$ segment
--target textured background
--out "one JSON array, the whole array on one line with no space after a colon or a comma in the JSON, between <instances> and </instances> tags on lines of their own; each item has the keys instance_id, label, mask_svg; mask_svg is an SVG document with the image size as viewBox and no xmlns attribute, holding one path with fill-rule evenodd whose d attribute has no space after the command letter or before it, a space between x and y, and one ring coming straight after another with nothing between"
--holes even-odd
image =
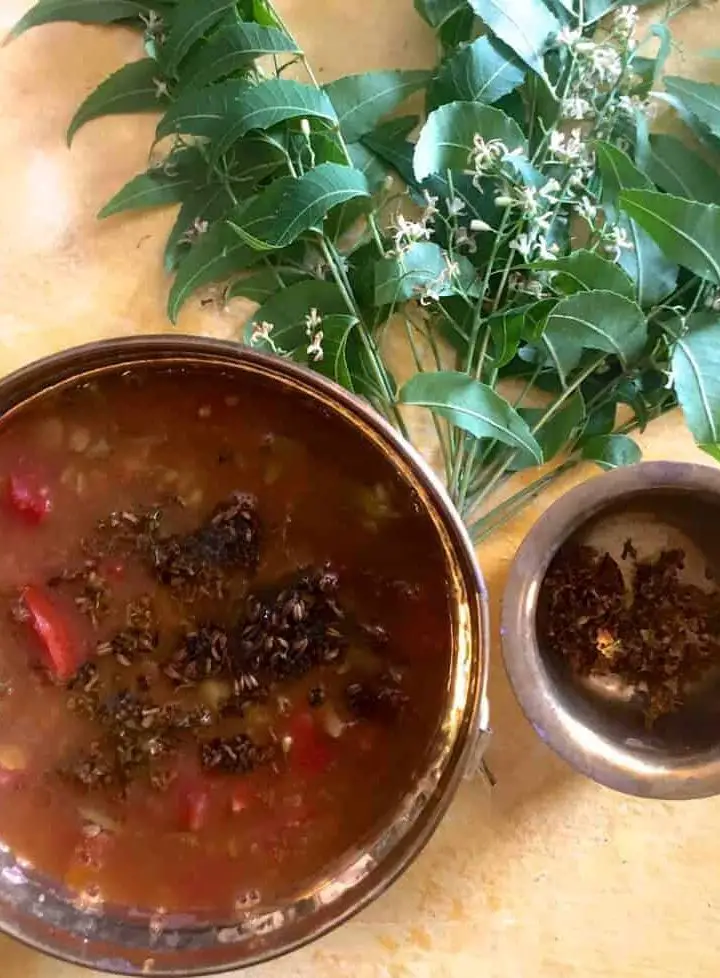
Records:
<instances>
[{"instance_id":1,"label":"textured background","mask_svg":"<svg viewBox=\"0 0 720 978\"><path fill-rule=\"evenodd\" d=\"M507 569L521 537L552 498L551 493L493 539L479 554L493 600L494 635L491 698L495 735L489 757L499 783L492 793L479 780L465 784L431 844L403 879L362 915L313 947L251 973L259 978L464 978L563 978L609 976L706 978L720 968L720 837L720 800L676 804L627 800L577 777L536 739L514 702L499 662L496 618ZM77 104L105 75L136 54L136 39L122 31L58 25L31 32L0 52L0 371L5 372L40 355L93 338L168 329L163 306L168 284L159 260L170 213L95 221L96 210L131 176L143 168L154 122L147 118L119 118L92 123L78 135L70 153L64 143L64 130ZM324 79L371 68L424 66L433 60L433 40L412 10L412 0L280 0L279 4ZM1 978L78 978L86 972L50 961L8 940L0 939ZM678 71L700 73L689 52L720 46L717 7L685 13L677 22L676 35L683 43L685 63L676 56ZM659 421L643 439L646 457L708 461L695 450L677 417ZM194 302L183 313L180 330L232 337L238 317ZM0 0L0 38L29 5L29 0ZM567 479L562 487L595 473L591 469Z\"/></svg>"}]
</instances>

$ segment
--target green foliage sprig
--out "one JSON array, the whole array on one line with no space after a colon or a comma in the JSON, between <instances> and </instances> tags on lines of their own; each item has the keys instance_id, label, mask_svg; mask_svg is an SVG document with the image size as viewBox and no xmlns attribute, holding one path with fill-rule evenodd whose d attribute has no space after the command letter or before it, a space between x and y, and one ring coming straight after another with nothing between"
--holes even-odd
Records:
<instances>
[{"instance_id":1,"label":"green foliage sprig","mask_svg":"<svg viewBox=\"0 0 720 978\"><path fill-rule=\"evenodd\" d=\"M165 250L165 266L174 273L167 313L174 322L189 296L212 283L224 282L226 298L247 297L259 306L242 327L240 341L307 364L368 400L407 436L406 407L425 409L433 418L448 487L475 540L481 540L552 480L582 459L612 468L641 458L630 433L680 403L692 433L703 449L720 459L720 86L662 75L671 46L670 9L637 41L637 8L602 0L414 0L418 12L437 33L440 58L434 72L389 70L352 76L321 86L271 0L39 0L13 32L57 20L125 24L141 31L145 56L108 77L81 105L69 127L68 139L93 118L120 112L161 112L156 141L163 151L147 171L130 180L103 209L100 216L175 203L180 209ZM404 331L417 371L399 387L381 350L387 324ZM695 139L650 134L650 120L659 102L669 103ZM554 466L494 508L487 501L515 472L547 462ZM409 94L425 92L425 118L396 115ZM288 74L299 63L310 79L302 82Z\"/></svg>"}]
</instances>

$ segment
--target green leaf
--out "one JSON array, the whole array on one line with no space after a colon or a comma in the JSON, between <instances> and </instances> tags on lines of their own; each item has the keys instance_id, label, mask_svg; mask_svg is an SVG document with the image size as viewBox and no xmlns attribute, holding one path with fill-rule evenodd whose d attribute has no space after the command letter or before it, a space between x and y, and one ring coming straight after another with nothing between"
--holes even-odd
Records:
<instances>
[{"instance_id":1,"label":"green leaf","mask_svg":"<svg viewBox=\"0 0 720 978\"><path fill-rule=\"evenodd\" d=\"M415 8L423 19L432 27L437 28L441 26L459 11L467 8L467 0L414 0Z\"/></svg>"},{"instance_id":2,"label":"green leaf","mask_svg":"<svg viewBox=\"0 0 720 978\"><path fill-rule=\"evenodd\" d=\"M628 190L620 195L619 206L648 233L669 258L700 276L720 285L720 206L697 202L654 191L642 190Z\"/></svg>"},{"instance_id":3,"label":"green leaf","mask_svg":"<svg viewBox=\"0 0 720 978\"><path fill-rule=\"evenodd\" d=\"M290 268L273 269L269 268L245 275L233 282L226 292L226 299L243 298L261 305L278 293L285 290L290 286L307 279L307 272Z\"/></svg>"},{"instance_id":4,"label":"green leaf","mask_svg":"<svg viewBox=\"0 0 720 978\"><path fill-rule=\"evenodd\" d=\"M251 267L261 259L262 254L240 239L224 220L210 226L209 230L198 239L187 254L180 262L175 279L170 290L168 301L168 314L171 321L176 322L180 310L191 294L201 287L210 283L228 278L235 273Z\"/></svg>"},{"instance_id":5,"label":"green leaf","mask_svg":"<svg viewBox=\"0 0 720 978\"><path fill-rule=\"evenodd\" d=\"M522 338L525 321L522 313L514 310L490 317L488 324L490 331L491 341L488 359L495 369L499 369L509 363L516 355Z\"/></svg>"},{"instance_id":6,"label":"green leaf","mask_svg":"<svg viewBox=\"0 0 720 978\"><path fill-rule=\"evenodd\" d=\"M347 306L339 289L334 283L313 279L297 283L271 296L253 315L245 325L243 335L244 343L250 343L254 326L259 323L268 322L274 326L271 336L273 344L281 350L294 353L305 350L310 340L306 332L305 320L314 307L323 320L327 316L347 314ZM261 342L254 345L256 349L272 350L271 345Z\"/></svg>"},{"instance_id":7,"label":"green leaf","mask_svg":"<svg viewBox=\"0 0 720 978\"><path fill-rule=\"evenodd\" d=\"M470 159L475 134L481 134L485 140L500 139L510 151L517 148L526 149L526 140L517 123L498 109L478 103L456 102L440 107L430 114L419 136L414 155L414 170L416 179L421 182L432 174L443 173L447 170L464 171L471 169Z\"/></svg>"},{"instance_id":8,"label":"green leaf","mask_svg":"<svg viewBox=\"0 0 720 978\"><path fill-rule=\"evenodd\" d=\"M560 22L540 0L469 0L470 6L476 14L499 39L513 49L519 58L539 75L545 79L544 54L550 42L561 28Z\"/></svg>"},{"instance_id":9,"label":"green leaf","mask_svg":"<svg viewBox=\"0 0 720 978\"><path fill-rule=\"evenodd\" d=\"M537 261L532 263L531 268L550 272L552 288L567 295L582 291L607 290L630 299L635 299L635 287L626 273L617 265L594 252L582 249L552 261Z\"/></svg>"},{"instance_id":10,"label":"green leaf","mask_svg":"<svg viewBox=\"0 0 720 978\"><path fill-rule=\"evenodd\" d=\"M430 102L433 107L456 101L493 103L517 88L524 80L526 72L523 62L516 58L511 49L500 41L485 35L464 47L444 62L430 89Z\"/></svg>"},{"instance_id":11,"label":"green leaf","mask_svg":"<svg viewBox=\"0 0 720 978\"><path fill-rule=\"evenodd\" d=\"M380 306L397 304L413 298L417 298L429 289L437 296L449 296L455 294L460 286L467 292L472 291L476 278L475 268L463 256L456 256L458 271L451 281L445 254L437 244L429 242L417 242L400 255L377 260L375 267L375 305Z\"/></svg>"},{"instance_id":12,"label":"green leaf","mask_svg":"<svg viewBox=\"0 0 720 978\"><path fill-rule=\"evenodd\" d=\"M604 202L614 203L622 189L641 188L651 189L652 185L650 180L631 160L629 156L612 143L597 140L595 144L598 165L603 178L602 197Z\"/></svg>"},{"instance_id":13,"label":"green leaf","mask_svg":"<svg viewBox=\"0 0 720 978\"><path fill-rule=\"evenodd\" d=\"M383 123L370 133L363 137L362 144L371 150L382 160L395 170L409 186L414 186L415 180L412 165L415 146L406 138L417 122L417 117L409 117L396 118ZM409 125L411 118L414 125Z\"/></svg>"},{"instance_id":14,"label":"green leaf","mask_svg":"<svg viewBox=\"0 0 720 978\"><path fill-rule=\"evenodd\" d=\"M548 462L571 445L574 437L585 421L585 406L583 398L579 392L574 392L553 416L535 432L535 437L542 450L544 462ZM535 427L547 412L544 408L529 408L520 410L520 414L531 428ZM536 465L536 461L530 453L523 451L512 461L511 470L516 471Z\"/></svg>"},{"instance_id":15,"label":"green leaf","mask_svg":"<svg viewBox=\"0 0 720 978\"><path fill-rule=\"evenodd\" d=\"M434 371L415 375L399 390L400 403L426 408L444 418L457 427L479 438L488 438L500 441L516 449L524 449L530 452L538 463L542 462L542 452L526 423L513 407L490 387L471 378L467 374L453 371Z\"/></svg>"},{"instance_id":16,"label":"green leaf","mask_svg":"<svg viewBox=\"0 0 720 978\"><path fill-rule=\"evenodd\" d=\"M185 60L181 74L182 88L201 88L246 68L257 58L268 54L299 53L298 45L284 31L273 27L263 27L253 23L230 23L224 26Z\"/></svg>"},{"instance_id":17,"label":"green leaf","mask_svg":"<svg viewBox=\"0 0 720 978\"><path fill-rule=\"evenodd\" d=\"M157 139L174 134L184 133L208 138L212 141L211 162L216 161L237 141L252 130L265 130L293 118L313 118L323 120L331 125L337 125L335 110L326 94L308 85L284 79L271 79L256 85L232 80L199 90L190 89L183 92L161 120L157 130Z\"/></svg>"},{"instance_id":18,"label":"green leaf","mask_svg":"<svg viewBox=\"0 0 720 978\"><path fill-rule=\"evenodd\" d=\"M396 70L371 72L343 77L325 86L324 90L334 107L345 141L353 143L373 129L383 117L397 108L414 92L425 86L430 77L429 71L404 71Z\"/></svg>"},{"instance_id":19,"label":"green leaf","mask_svg":"<svg viewBox=\"0 0 720 978\"><path fill-rule=\"evenodd\" d=\"M671 96L677 98L692 116L715 136L720 138L720 86L707 82L700 82L676 76L665 76L664 81L665 91Z\"/></svg>"},{"instance_id":20,"label":"green leaf","mask_svg":"<svg viewBox=\"0 0 720 978\"><path fill-rule=\"evenodd\" d=\"M78 109L68 128L67 141L70 146L77 131L88 122L97 118L114 114L160 111L167 101L167 96L163 94L161 76L157 63L151 59L143 59L125 65L102 82L85 100Z\"/></svg>"},{"instance_id":21,"label":"green leaf","mask_svg":"<svg viewBox=\"0 0 720 978\"><path fill-rule=\"evenodd\" d=\"M212 222L222 217L230 211L234 203L225 186L209 184L187 196L179 212L166 244L164 256L164 267L169 272L175 271L184 253L190 250L188 235L196 222Z\"/></svg>"},{"instance_id":22,"label":"green leaf","mask_svg":"<svg viewBox=\"0 0 720 978\"><path fill-rule=\"evenodd\" d=\"M638 305L625 297L603 290L579 292L558 302L550 314L542 336L542 340L564 386L571 371L578 366L584 350L591 349L617 355L623 366L631 365L643 352L647 339L647 324L644 314Z\"/></svg>"},{"instance_id":23,"label":"green leaf","mask_svg":"<svg viewBox=\"0 0 720 978\"><path fill-rule=\"evenodd\" d=\"M278 179L235 215L232 220L233 228L250 246L261 249L273 249L287 246L307 229L319 227L329 211L336 206L358 197L370 197L365 175L351 167L326 162L298 178L286 177Z\"/></svg>"},{"instance_id":24,"label":"green leaf","mask_svg":"<svg viewBox=\"0 0 720 978\"><path fill-rule=\"evenodd\" d=\"M603 181L603 200L607 216L626 232L632 248L622 250L618 262L636 284L638 301L642 307L657 304L675 288L678 272L677 265L664 253L656 242L643 227L624 214L618 213L618 197L623 191L632 188L650 188L651 184L648 177L634 165L628 156L615 146L606 142L598 142L596 146L598 163Z\"/></svg>"},{"instance_id":25,"label":"green leaf","mask_svg":"<svg viewBox=\"0 0 720 978\"><path fill-rule=\"evenodd\" d=\"M138 175L130 180L99 212L98 217L103 219L119 213L183 202L189 191L196 186L197 180L190 175L180 178L175 174L168 174L160 167Z\"/></svg>"},{"instance_id":26,"label":"green leaf","mask_svg":"<svg viewBox=\"0 0 720 978\"><path fill-rule=\"evenodd\" d=\"M584 442L581 452L583 458L594 462L604 469L609 470L635 464L641 461L642 455L640 448L632 439L625 435L620 434L597 435Z\"/></svg>"},{"instance_id":27,"label":"green leaf","mask_svg":"<svg viewBox=\"0 0 720 978\"><path fill-rule=\"evenodd\" d=\"M717 313L697 313L688 321L688 331L675 344L672 359L672 372L674 387L688 427L699 445L716 457L720 446L720 320Z\"/></svg>"},{"instance_id":28,"label":"green leaf","mask_svg":"<svg viewBox=\"0 0 720 978\"><path fill-rule=\"evenodd\" d=\"M310 366L317 372L322 374L353 393L359 393L358 387L361 387L354 376L354 368L351 338L358 325L358 321L354 316L346 315L331 315L323 317L322 325L323 337L323 358L318 361L311 361Z\"/></svg>"},{"instance_id":29,"label":"green leaf","mask_svg":"<svg viewBox=\"0 0 720 978\"><path fill-rule=\"evenodd\" d=\"M688 146L687 142L666 134L656 134L651 137L652 150L647 167L650 178L663 190L674 195L707 203L720 204L720 174L698 154Z\"/></svg>"},{"instance_id":30,"label":"green leaf","mask_svg":"<svg viewBox=\"0 0 720 978\"><path fill-rule=\"evenodd\" d=\"M10 33L10 37L17 37L28 29L53 22L68 21L90 24L105 24L132 18L148 13L148 4L131 0L40 0L15 24Z\"/></svg>"},{"instance_id":31,"label":"green leaf","mask_svg":"<svg viewBox=\"0 0 720 978\"><path fill-rule=\"evenodd\" d=\"M196 42L206 35L213 26L218 23L225 13L235 8L237 0L185 0L175 7L174 13L167 24L166 37L161 49L161 62L170 73L175 73L182 59Z\"/></svg>"},{"instance_id":32,"label":"green leaf","mask_svg":"<svg viewBox=\"0 0 720 978\"><path fill-rule=\"evenodd\" d=\"M377 154L360 142L348 145L348 152L353 166L365 175L370 191L374 193L382 187L385 181L387 174L386 166Z\"/></svg>"}]
</instances>

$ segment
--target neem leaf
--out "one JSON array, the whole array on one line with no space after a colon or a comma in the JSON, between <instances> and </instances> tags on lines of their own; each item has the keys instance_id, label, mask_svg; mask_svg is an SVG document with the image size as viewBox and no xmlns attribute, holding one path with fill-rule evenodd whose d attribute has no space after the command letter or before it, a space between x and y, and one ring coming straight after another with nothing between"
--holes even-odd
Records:
<instances>
[{"instance_id":1,"label":"neem leaf","mask_svg":"<svg viewBox=\"0 0 720 978\"><path fill-rule=\"evenodd\" d=\"M274 327L271 336L273 345L284 351L292 352L306 348L310 340L306 332L305 320L313 308L323 320L327 316L344 314L348 312L347 306L339 289L334 283L313 279L297 283L275 294L259 307L245 325L243 334L244 342L249 343L253 333L253 328L257 323L268 322ZM256 349L272 350L271 344L261 341L255 344Z\"/></svg>"},{"instance_id":2,"label":"neem leaf","mask_svg":"<svg viewBox=\"0 0 720 978\"><path fill-rule=\"evenodd\" d=\"M252 88L248 82L237 80L231 80L200 90L189 89L181 93L159 122L156 132L156 140L172 135L183 134L212 138L221 130L225 121L238 111L245 97Z\"/></svg>"},{"instance_id":3,"label":"neem leaf","mask_svg":"<svg viewBox=\"0 0 720 978\"><path fill-rule=\"evenodd\" d=\"M157 139L180 133L205 137L213 141L213 155L216 160L233 144L251 130L265 130L291 118L304 117L318 118L330 124L337 124L335 112L327 96L311 86L283 79L272 79L256 85L237 80L226 81L200 90L190 89L183 91L160 121L156 134Z\"/></svg>"},{"instance_id":4,"label":"neem leaf","mask_svg":"<svg viewBox=\"0 0 720 978\"><path fill-rule=\"evenodd\" d=\"M669 258L700 276L720 285L720 206L685 199L654 191L644 190L628 190L621 194L618 201L620 208L646 231Z\"/></svg>"},{"instance_id":5,"label":"neem leaf","mask_svg":"<svg viewBox=\"0 0 720 978\"><path fill-rule=\"evenodd\" d=\"M132 0L39 0L15 25L10 32L10 36L16 37L31 28L53 22L68 21L90 24L105 24L132 18L148 13L148 3Z\"/></svg>"},{"instance_id":6,"label":"neem leaf","mask_svg":"<svg viewBox=\"0 0 720 978\"><path fill-rule=\"evenodd\" d=\"M182 59L190 50L194 43L204 36L223 16L228 11L235 8L237 0L184 0L176 6L166 28L166 37L161 49L161 61L169 72L174 72Z\"/></svg>"},{"instance_id":7,"label":"neem leaf","mask_svg":"<svg viewBox=\"0 0 720 978\"><path fill-rule=\"evenodd\" d=\"M579 292L558 302L550 313L542 336L542 340L563 384L567 383L568 374L579 364L583 351L587 349L598 350L617 355L624 367L638 358L643 351L647 338L647 324L644 314L638 305L625 297L602 289L589 292Z\"/></svg>"},{"instance_id":8,"label":"neem leaf","mask_svg":"<svg viewBox=\"0 0 720 978\"><path fill-rule=\"evenodd\" d=\"M720 446L720 320L716 313L696 313L688 322L688 330L675 344L672 359L672 372L675 390L687 424L694 437L701 447L717 457Z\"/></svg>"},{"instance_id":9,"label":"neem leaf","mask_svg":"<svg viewBox=\"0 0 720 978\"><path fill-rule=\"evenodd\" d=\"M665 89L670 95L680 100L684 107L704 126L715 136L720 136L720 86L707 82L700 82L676 76L667 76L663 79Z\"/></svg>"},{"instance_id":10,"label":"neem leaf","mask_svg":"<svg viewBox=\"0 0 720 978\"><path fill-rule=\"evenodd\" d=\"M188 253L180 262L175 279L170 290L168 301L168 314L171 321L175 323L180 310L191 294L206 284L228 278L235 273L251 267L261 259L262 254L240 239L226 221L221 221L212 225L207 232L199 237Z\"/></svg>"},{"instance_id":11,"label":"neem leaf","mask_svg":"<svg viewBox=\"0 0 720 978\"><path fill-rule=\"evenodd\" d=\"M331 315L323 317L322 325L323 337L323 356L321 360L312 360L309 365L317 372L322 374L353 393L359 392L357 380L354 375L354 366L352 354L351 338L359 323L355 317L345 314L343 315Z\"/></svg>"},{"instance_id":12,"label":"neem leaf","mask_svg":"<svg viewBox=\"0 0 720 978\"><path fill-rule=\"evenodd\" d=\"M265 27L252 23L229 23L217 32L204 44L187 58L182 68L181 84L183 88L189 87L200 88L245 68L261 55L299 52L297 45L284 31L273 27Z\"/></svg>"},{"instance_id":13,"label":"neem leaf","mask_svg":"<svg viewBox=\"0 0 720 978\"><path fill-rule=\"evenodd\" d=\"M467 8L467 0L414 0L414 4L417 11L429 25L435 28L440 27L456 13Z\"/></svg>"},{"instance_id":14,"label":"neem leaf","mask_svg":"<svg viewBox=\"0 0 720 978\"><path fill-rule=\"evenodd\" d=\"M596 435L583 443L581 453L583 458L594 462L604 469L609 470L635 464L641 461L642 455L640 448L632 439L625 435L619 434Z\"/></svg>"},{"instance_id":15,"label":"neem leaf","mask_svg":"<svg viewBox=\"0 0 720 978\"><path fill-rule=\"evenodd\" d=\"M433 106L458 101L493 103L518 87L525 78L526 70L524 65L504 43L490 36L483 36L464 47L444 62L430 89L430 99Z\"/></svg>"},{"instance_id":16,"label":"neem leaf","mask_svg":"<svg viewBox=\"0 0 720 978\"><path fill-rule=\"evenodd\" d=\"M183 256L183 252L187 252L191 249L190 240L193 227L204 222L210 223L222 217L232 209L234 203L225 185L209 184L198 189L186 197L167 240L164 255L164 267L169 273L175 270Z\"/></svg>"},{"instance_id":17,"label":"neem leaf","mask_svg":"<svg viewBox=\"0 0 720 978\"><path fill-rule=\"evenodd\" d=\"M130 180L99 212L98 217L102 219L123 212L183 202L190 190L197 185L197 179L187 175L181 178L176 174L169 174L160 167L138 175Z\"/></svg>"},{"instance_id":18,"label":"neem leaf","mask_svg":"<svg viewBox=\"0 0 720 978\"><path fill-rule=\"evenodd\" d=\"M535 261L530 268L552 272L551 283L553 289L568 295L581 291L607 290L630 299L635 299L635 287L626 273L616 264L591 251L581 249L552 261Z\"/></svg>"},{"instance_id":19,"label":"neem leaf","mask_svg":"<svg viewBox=\"0 0 720 978\"><path fill-rule=\"evenodd\" d=\"M233 220L233 227L240 236L253 247L261 249L281 248L289 244L305 231L321 225L323 219L333 207L358 197L369 197L367 181L363 173L351 167L332 163L324 163L298 178L288 177L278 179L256 197Z\"/></svg>"},{"instance_id":20,"label":"neem leaf","mask_svg":"<svg viewBox=\"0 0 720 978\"><path fill-rule=\"evenodd\" d=\"M513 49L520 59L545 79L544 55L549 43L559 31L561 26L560 22L541 0L469 0L470 5L475 13L499 39Z\"/></svg>"},{"instance_id":21,"label":"neem leaf","mask_svg":"<svg viewBox=\"0 0 720 978\"><path fill-rule=\"evenodd\" d=\"M596 145L598 165L603 179L603 200L607 214L627 235L632 247L621 251L618 262L636 284L638 301L642 305L653 305L660 301L676 287L678 267L661 249L658 244L641 225L634 221L626 214L618 213L618 197L624 190L648 188L652 186L647 176L639 170L625 153L612 144L599 141Z\"/></svg>"},{"instance_id":22,"label":"neem leaf","mask_svg":"<svg viewBox=\"0 0 720 978\"><path fill-rule=\"evenodd\" d=\"M582 427L586 416L584 400L580 392L575 391L552 417L535 432L535 437L542 450L544 462L548 462L572 443L575 433ZM526 408L519 412L529 426L534 428L547 412L542 408ZM514 472L535 465L535 458L524 450L514 458L510 467Z\"/></svg>"},{"instance_id":23,"label":"neem leaf","mask_svg":"<svg viewBox=\"0 0 720 978\"><path fill-rule=\"evenodd\" d=\"M707 203L720 203L720 176L714 168L688 146L687 142L666 134L654 134L651 138L651 152L647 168L650 177L663 190L674 195Z\"/></svg>"},{"instance_id":24,"label":"neem leaf","mask_svg":"<svg viewBox=\"0 0 720 978\"><path fill-rule=\"evenodd\" d=\"M354 142L372 130L383 117L400 106L408 96L424 86L431 75L425 71L404 71L396 70L371 72L343 77L325 86L324 90L334 107L343 135L347 142Z\"/></svg>"},{"instance_id":25,"label":"neem leaf","mask_svg":"<svg viewBox=\"0 0 720 978\"><path fill-rule=\"evenodd\" d=\"M78 109L68 128L67 141L69 146L76 132L88 122L100 117L115 114L159 111L168 100L157 63L151 59L143 59L125 65L102 82L85 100Z\"/></svg>"},{"instance_id":26,"label":"neem leaf","mask_svg":"<svg viewBox=\"0 0 720 978\"><path fill-rule=\"evenodd\" d=\"M464 171L471 169L470 160L476 134L480 134L485 140L500 139L510 150L527 148L526 139L517 123L499 109L478 103L464 102L454 102L440 107L430 114L419 136L414 155L414 170L416 179L421 182L432 174L443 173L447 170Z\"/></svg>"},{"instance_id":27,"label":"neem leaf","mask_svg":"<svg viewBox=\"0 0 720 978\"><path fill-rule=\"evenodd\" d=\"M457 271L451 280L445 252L437 244L429 242L418 242L409 247L403 254L378 260L375 266L375 302L377 306L397 304L418 296L429 290L436 296L449 296L455 294L459 284L466 291L472 291L476 278L476 271L470 262L462 256L456 256Z\"/></svg>"},{"instance_id":28,"label":"neem leaf","mask_svg":"<svg viewBox=\"0 0 720 978\"><path fill-rule=\"evenodd\" d=\"M298 282L304 281L307 277L307 273L296 269L284 268L277 270L267 268L239 277L227 290L225 299L243 298L261 305L273 296Z\"/></svg>"},{"instance_id":29,"label":"neem leaf","mask_svg":"<svg viewBox=\"0 0 720 978\"><path fill-rule=\"evenodd\" d=\"M542 462L542 452L527 424L512 406L491 388L463 373L452 371L435 371L415 374L401 389L398 397L401 403L426 408L476 437L495 439L516 449L527 449L538 463Z\"/></svg>"}]
</instances>

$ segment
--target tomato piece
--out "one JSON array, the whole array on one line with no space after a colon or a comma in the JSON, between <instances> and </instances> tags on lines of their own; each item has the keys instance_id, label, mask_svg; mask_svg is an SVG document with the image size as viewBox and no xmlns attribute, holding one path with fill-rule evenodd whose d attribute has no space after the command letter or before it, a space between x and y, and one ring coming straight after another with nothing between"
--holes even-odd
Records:
<instances>
[{"instance_id":1,"label":"tomato piece","mask_svg":"<svg viewBox=\"0 0 720 978\"><path fill-rule=\"evenodd\" d=\"M203 829L207 823L210 810L210 795L208 789L198 785L188 790L183 797L181 807L181 826L184 830L196 833Z\"/></svg>"},{"instance_id":2,"label":"tomato piece","mask_svg":"<svg viewBox=\"0 0 720 978\"><path fill-rule=\"evenodd\" d=\"M24 779L24 772L20 770L11 770L4 767L0 767L0 789L14 789L19 787Z\"/></svg>"},{"instance_id":3,"label":"tomato piece","mask_svg":"<svg viewBox=\"0 0 720 978\"><path fill-rule=\"evenodd\" d=\"M79 665L78 644L73 638L67 617L42 587L35 586L26 586L22 592L23 601L29 615L29 621L43 648L49 668L53 675L60 680L68 680L76 671Z\"/></svg>"},{"instance_id":4,"label":"tomato piece","mask_svg":"<svg viewBox=\"0 0 720 978\"><path fill-rule=\"evenodd\" d=\"M318 727L312 715L307 712L301 712L291 718L289 725L289 734L292 740L289 752L289 762L291 766L310 775L318 775L323 773L329 768L334 756L333 746L329 739Z\"/></svg>"},{"instance_id":5,"label":"tomato piece","mask_svg":"<svg viewBox=\"0 0 720 978\"><path fill-rule=\"evenodd\" d=\"M52 510L52 501L47 486L39 485L37 479L14 472L9 478L7 486L7 500L12 511L22 518L29 524L36 525L43 521Z\"/></svg>"}]
</instances>

